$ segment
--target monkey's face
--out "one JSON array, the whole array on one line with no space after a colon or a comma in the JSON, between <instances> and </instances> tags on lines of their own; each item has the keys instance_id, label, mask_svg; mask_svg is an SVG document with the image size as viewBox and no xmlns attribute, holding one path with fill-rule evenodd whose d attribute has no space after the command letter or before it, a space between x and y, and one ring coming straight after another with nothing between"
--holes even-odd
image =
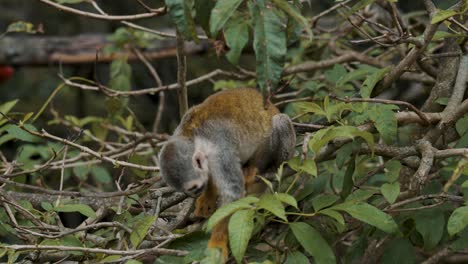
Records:
<instances>
[{"instance_id":1,"label":"monkey's face","mask_svg":"<svg viewBox=\"0 0 468 264\"><path fill-rule=\"evenodd\" d=\"M192 197L200 195L207 185L209 172L208 165L208 161L202 153L194 153L194 146L193 142L183 137L175 137L167 142L165 146L161 149L160 158L160 170L162 178L168 185L179 191L181 191Z\"/></svg>"}]
</instances>

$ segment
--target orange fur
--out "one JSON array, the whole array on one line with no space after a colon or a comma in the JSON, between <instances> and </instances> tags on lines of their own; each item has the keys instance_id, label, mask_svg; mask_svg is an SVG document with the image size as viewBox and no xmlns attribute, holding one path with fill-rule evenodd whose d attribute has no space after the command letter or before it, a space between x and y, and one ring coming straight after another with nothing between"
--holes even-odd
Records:
<instances>
[{"instance_id":1,"label":"orange fur","mask_svg":"<svg viewBox=\"0 0 468 264\"><path fill-rule=\"evenodd\" d=\"M217 93L207 98L203 103L193 107L193 111L186 116L187 121L182 129L184 136L191 138L194 134L194 130L202 126L203 122L210 119L223 119L230 120L235 124L241 128L240 131L248 131L252 137L252 132L261 137L270 133L272 128L271 123L271 118L280 112L274 105L269 104L265 110L262 96L257 90L246 88L228 90ZM259 124L262 129L258 129Z\"/></svg>"}]
</instances>

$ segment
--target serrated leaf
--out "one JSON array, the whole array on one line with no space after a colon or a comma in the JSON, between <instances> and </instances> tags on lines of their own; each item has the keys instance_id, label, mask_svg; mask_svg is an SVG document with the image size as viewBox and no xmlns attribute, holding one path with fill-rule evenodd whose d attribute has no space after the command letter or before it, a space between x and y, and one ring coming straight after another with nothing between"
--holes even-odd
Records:
<instances>
[{"instance_id":1,"label":"serrated leaf","mask_svg":"<svg viewBox=\"0 0 468 264\"><path fill-rule=\"evenodd\" d=\"M317 176L318 172L317 171L317 167L315 161L311 159L308 159L304 160L302 164L301 164L299 155L290 160L288 163L292 169L298 172L306 172L311 175L313 176Z\"/></svg>"},{"instance_id":2,"label":"serrated leaf","mask_svg":"<svg viewBox=\"0 0 468 264\"><path fill-rule=\"evenodd\" d=\"M194 20L191 13L193 1L185 0L164 0L169 13L172 20L175 24L179 32L188 40L198 40L196 33Z\"/></svg>"},{"instance_id":3,"label":"serrated leaf","mask_svg":"<svg viewBox=\"0 0 468 264\"><path fill-rule=\"evenodd\" d=\"M210 22L210 31L212 36L215 37L219 31L234 13L242 2L242 0L218 0L215 5L211 13Z\"/></svg>"},{"instance_id":4,"label":"serrated leaf","mask_svg":"<svg viewBox=\"0 0 468 264\"><path fill-rule=\"evenodd\" d=\"M397 182L393 182L395 183L386 183L381 186L381 192L382 194L389 203L392 204L395 202L398 197L400 193L400 184Z\"/></svg>"},{"instance_id":5,"label":"serrated leaf","mask_svg":"<svg viewBox=\"0 0 468 264\"><path fill-rule=\"evenodd\" d=\"M62 205L57 206L59 207L54 207L53 210L57 212L78 212L88 217L96 217L96 214L94 210L89 206L85 204L64 204Z\"/></svg>"},{"instance_id":6,"label":"serrated leaf","mask_svg":"<svg viewBox=\"0 0 468 264\"><path fill-rule=\"evenodd\" d=\"M230 49L227 53L226 57L232 64L236 65L241 54L242 50L247 43L249 38L248 25L247 21L243 18L239 16L232 18L226 25L224 32L224 36L226 40L226 43Z\"/></svg>"},{"instance_id":7,"label":"serrated leaf","mask_svg":"<svg viewBox=\"0 0 468 264\"><path fill-rule=\"evenodd\" d=\"M388 181L388 182L392 182L396 181L399 177L401 168L401 164L400 161L396 160L391 160L385 164L386 172L385 171L385 176Z\"/></svg>"},{"instance_id":8,"label":"serrated leaf","mask_svg":"<svg viewBox=\"0 0 468 264\"><path fill-rule=\"evenodd\" d=\"M375 126L385 143L390 145L396 140L397 134L397 121L395 113L392 110L398 107L392 105L376 105L370 109L370 113L369 116L374 123Z\"/></svg>"},{"instance_id":9,"label":"serrated leaf","mask_svg":"<svg viewBox=\"0 0 468 264\"><path fill-rule=\"evenodd\" d=\"M286 44L286 24L280 12L274 8L267 7L265 0L259 0L255 2L248 2L251 15L253 19L254 31L254 39L253 44L256 57L256 64L257 82L263 92L269 89L267 88L275 89L280 79L283 69L285 57L287 49Z\"/></svg>"},{"instance_id":10,"label":"serrated leaf","mask_svg":"<svg viewBox=\"0 0 468 264\"><path fill-rule=\"evenodd\" d=\"M229 243L232 254L238 263L241 263L243 258L253 231L254 225L253 219L254 219L254 210L241 210L234 213L231 217L229 221L228 227L229 233Z\"/></svg>"},{"instance_id":11,"label":"serrated leaf","mask_svg":"<svg viewBox=\"0 0 468 264\"><path fill-rule=\"evenodd\" d=\"M317 264L336 263L336 259L334 254L328 243L315 228L305 223L301 222L294 222L289 224L290 227L294 235L303 248L312 256Z\"/></svg>"},{"instance_id":12,"label":"serrated leaf","mask_svg":"<svg viewBox=\"0 0 468 264\"><path fill-rule=\"evenodd\" d=\"M266 194L261 197L259 202L258 203L258 207L266 210L285 221L287 221L287 220L284 207L281 202L275 195L271 194Z\"/></svg>"},{"instance_id":13,"label":"serrated leaf","mask_svg":"<svg viewBox=\"0 0 468 264\"><path fill-rule=\"evenodd\" d=\"M317 212L326 207L330 206L336 202L340 198L336 195L332 194L325 194L318 196L313 199L312 200L312 204L314 208L315 211Z\"/></svg>"},{"instance_id":14,"label":"serrated leaf","mask_svg":"<svg viewBox=\"0 0 468 264\"><path fill-rule=\"evenodd\" d=\"M384 76L389 70L390 72L390 67L387 67L376 71L367 78L366 79L363 84L361 90L361 97L364 98L370 98L371 93L375 86Z\"/></svg>"},{"instance_id":15,"label":"serrated leaf","mask_svg":"<svg viewBox=\"0 0 468 264\"><path fill-rule=\"evenodd\" d=\"M341 169L349 158L350 158L353 151L353 143L347 143L339 148L337 151L336 157L335 161L338 168Z\"/></svg>"},{"instance_id":16,"label":"serrated leaf","mask_svg":"<svg viewBox=\"0 0 468 264\"><path fill-rule=\"evenodd\" d=\"M338 138L351 138L360 137L364 139L368 144L372 151L374 147L374 140L372 134L366 131L363 131L355 127L351 126L339 126L335 127L329 127L325 133L315 133L309 142L309 148L312 149L315 153L319 153L320 149L331 141Z\"/></svg>"},{"instance_id":17,"label":"serrated leaf","mask_svg":"<svg viewBox=\"0 0 468 264\"><path fill-rule=\"evenodd\" d=\"M468 116L464 116L463 118L459 119L456 123L456 127L457 133L461 136L468 132Z\"/></svg>"},{"instance_id":18,"label":"serrated leaf","mask_svg":"<svg viewBox=\"0 0 468 264\"><path fill-rule=\"evenodd\" d=\"M215 225L226 217L230 215L236 211L243 209L251 208L253 203L256 203L260 200L256 197L250 196L243 198L225 205L217 210L216 211L208 220L206 226L206 231L211 231Z\"/></svg>"},{"instance_id":19,"label":"serrated leaf","mask_svg":"<svg viewBox=\"0 0 468 264\"><path fill-rule=\"evenodd\" d=\"M456 234L461 231L468 226L468 206L464 206L456 209L455 209L451 215L448 220L447 226L448 234L452 236Z\"/></svg>"},{"instance_id":20,"label":"serrated leaf","mask_svg":"<svg viewBox=\"0 0 468 264\"><path fill-rule=\"evenodd\" d=\"M452 10L438 10L434 16L433 16L431 20L431 24L435 24L447 19L458 14L456 11Z\"/></svg>"},{"instance_id":21,"label":"serrated leaf","mask_svg":"<svg viewBox=\"0 0 468 264\"><path fill-rule=\"evenodd\" d=\"M295 198L292 196L286 193L275 193L276 197L282 202L290 205L296 208L298 208L297 202Z\"/></svg>"},{"instance_id":22,"label":"serrated leaf","mask_svg":"<svg viewBox=\"0 0 468 264\"><path fill-rule=\"evenodd\" d=\"M319 115L325 116L327 115L325 111L317 104L310 102L297 102L299 103L294 103L295 106L301 109L307 113L313 113Z\"/></svg>"},{"instance_id":23,"label":"serrated leaf","mask_svg":"<svg viewBox=\"0 0 468 264\"><path fill-rule=\"evenodd\" d=\"M345 202L345 203L333 206L331 209L336 210L345 211L353 217L363 222L367 223L380 229L385 232L390 233L394 233L398 232L398 226L394 220L391 216L383 212L377 208L369 204L361 202Z\"/></svg>"},{"instance_id":24,"label":"serrated leaf","mask_svg":"<svg viewBox=\"0 0 468 264\"><path fill-rule=\"evenodd\" d=\"M145 216L145 217L135 223L131 234L130 235L130 240L134 248L137 248L138 246L145 237L149 229L156 220L156 216Z\"/></svg>"}]
</instances>

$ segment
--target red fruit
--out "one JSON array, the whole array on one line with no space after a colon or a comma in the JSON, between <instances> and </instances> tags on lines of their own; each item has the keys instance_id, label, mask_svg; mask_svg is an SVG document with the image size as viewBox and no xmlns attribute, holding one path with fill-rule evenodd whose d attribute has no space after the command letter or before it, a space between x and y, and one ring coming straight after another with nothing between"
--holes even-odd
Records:
<instances>
[{"instance_id":1,"label":"red fruit","mask_svg":"<svg viewBox=\"0 0 468 264\"><path fill-rule=\"evenodd\" d=\"M0 66L0 83L1 83L9 79L13 76L15 69L10 66Z\"/></svg>"}]
</instances>

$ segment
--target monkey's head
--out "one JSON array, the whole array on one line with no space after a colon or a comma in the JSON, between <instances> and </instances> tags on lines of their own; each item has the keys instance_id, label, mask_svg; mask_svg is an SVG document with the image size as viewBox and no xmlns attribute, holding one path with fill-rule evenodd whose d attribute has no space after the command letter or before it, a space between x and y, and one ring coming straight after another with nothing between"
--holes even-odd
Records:
<instances>
[{"instance_id":1,"label":"monkey's head","mask_svg":"<svg viewBox=\"0 0 468 264\"><path fill-rule=\"evenodd\" d=\"M181 191L192 197L200 195L207 185L209 173L208 162L206 155L200 152L195 152L194 144L193 141L185 137L179 136L173 136L164 146L161 150L159 158L160 160L160 172L163 179L168 185L179 191Z\"/></svg>"}]
</instances>

